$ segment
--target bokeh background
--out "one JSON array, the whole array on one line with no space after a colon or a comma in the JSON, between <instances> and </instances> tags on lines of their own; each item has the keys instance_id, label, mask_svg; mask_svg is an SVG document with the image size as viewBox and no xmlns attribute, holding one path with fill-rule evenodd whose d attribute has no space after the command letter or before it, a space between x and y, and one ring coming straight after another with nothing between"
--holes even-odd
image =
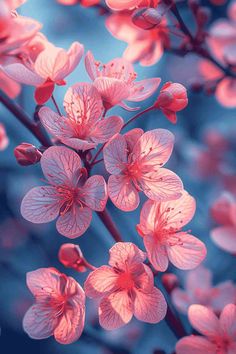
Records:
<instances>
[{"instance_id":1,"label":"bokeh background","mask_svg":"<svg viewBox=\"0 0 236 354\"><path fill-rule=\"evenodd\" d=\"M26 354L75 354L106 353L96 342L90 342L83 337L75 344L64 346L57 344L53 338L41 341L33 341L22 331L22 319L25 312L31 304L33 299L25 284L25 272L42 267L53 266L66 273L73 275L82 285L87 274L79 274L64 268L58 261L57 256L60 245L67 242L66 238L58 234L53 223L44 225L34 225L24 221L20 214L20 202L25 193L32 187L41 184L42 173L39 165L24 168L17 165L13 153L14 147L23 141L39 145L34 138L8 111L0 106L0 121L4 123L10 142L8 148L0 154L0 324L1 328L0 349L1 354L13 354L17 351ZM188 108L178 114L178 123L173 125L158 111L144 116L133 125L142 127L145 131L160 127L167 128L176 135L175 150L167 166L181 176L186 189L197 199L197 212L189 227L195 235L204 241L208 249L208 254L204 264L212 270L214 275L214 283L230 279L236 281L235 257L217 248L210 239L209 232L214 223L209 214L209 207L223 189L236 190L236 111L220 106L212 95L208 97L202 93L189 93L189 103ZM20 13L34 18L43 23L43 32L55 45L67 48L74 41L82 42L86 50L92 50L95 57L104 62L121 55L126 45L113 38L104 26L104 17L99 16L97 9L86 9L79 6L65 7L52 0L30 0L20 9ZM176 339L163 320L159 325L149 325L133 320L129 325L120 330L102 333L109 341L126 343L135 354L152 353L154 349L160 348L172 354ZM188 84L196 74L196 58L192 56L181 58L166 53L155 66L147 68L134 65L140 79L156 76L161 77L163 81L172 81ZM112 239L98 217L94 215L91 227L81 238L75 239L75 243L79 244L87 259L98 266L107 262L108 250L113 243ZM110 203L108 208L117 224L124 240L135 242L140 247L144 246L134 227L139 221L140 208L134 212L124 213L118 210ZM54 93L57 101L61 108L64 94L69 86L77 82L89 81L82 61L75 71L68 78L66 87L58 87ZM31 116L34 111L33 88L25 87L17 100ZM86 323L98 328L95 304L88 300ZM214 17L225 16L226 6L212 7ZM223 137L227 142L227 150L219 149L217 141ZM126 120L133 115L121 109L114 109ZM184 1L180 9L190 24ZM186 273L169 268L180 276L182 284ZM97 172L106 175L102 166L96 166ZM146 108L150 102L146 101L142 106ZM182 316L182 320L187 324L186 316ZM205 4L212 6L207 0Z\"/></svg>"}]
</instances>

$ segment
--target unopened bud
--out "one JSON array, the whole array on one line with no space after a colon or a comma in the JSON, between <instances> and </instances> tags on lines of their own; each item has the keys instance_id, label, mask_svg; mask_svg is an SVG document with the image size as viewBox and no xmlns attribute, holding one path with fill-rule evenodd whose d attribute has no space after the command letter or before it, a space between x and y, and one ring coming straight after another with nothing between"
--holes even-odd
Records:
<instances>
[{"instance_id":1,"label":"unopened bud","mask_svg":"<svg viewBox=\"0 0 236 354\"><path fill-rule=\"evenodd\" d=\"M40 161L42 154L34 145L26 143L23 143L19 145L14 149L14 154L16 159L19 164L23 166L27 166L35 164Z\"/></svg>"},{"instance_id":2,"label":"unopened bud","mask_svg":"<svg viewBox=\"0 0 236 354\"><path fill-rule=\"evenodd\" d=\"M145 30L149 30L154 28L158 26L161 22L162 20L162 16L156 9L152 8L144 8L134 11L134 12L132 16L132 20L135 25Z\"/></svg>"},{"instance_id":3,"label":"unopened bud","mask_svg":"<svg viewBox=\"0 0 236 354\"><path fill-rule=\"evenodd\" d=\"M68 268L72 268L79 272L85 272L88 268L85 266L83 254L79 246L71 243L66 243L61 246L59 252L58 256L59 260L64 266Z\"/></svg>"},{"instance_id":4,"label":"unopened bud","mask_svg":"<svg viewBox=\"0 0 236 354\"><path fill-rule=\"evenodd\" d=\"M211 14L211 10L207 7L199 7L196 14L196 19L197 23L200 28L204 27L208 22L210 20Z\"/></svg>"},{"instance_id":5,"label":"unopened bud","mask_svg":"<svg viewBox=\"0 0 236 354\"><path fill-rule=\"evenodd\" d=\"M172 273L167 273L162 276L162 281L163 285L168 293L170 294L178 285L179 284L178 279L176 275Z\"/></svg>"}]
</instances>

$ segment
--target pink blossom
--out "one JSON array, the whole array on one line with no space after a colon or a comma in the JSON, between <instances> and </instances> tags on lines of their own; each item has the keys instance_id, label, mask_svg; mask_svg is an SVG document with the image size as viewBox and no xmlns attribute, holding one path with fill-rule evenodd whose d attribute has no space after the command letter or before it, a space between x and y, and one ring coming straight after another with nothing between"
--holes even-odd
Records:
<instances>
[{"instance_id":1,"label":"pink blossom","mask_svg":"<svg viewBox=\"0 0 236 354\"><path fill-rule=\"evenodd\" d=\"M191 305L188 312L189 321L193 327L204 336L193 335L185 337L179 340L176 346L176 354L197 354L201 353L218 354L232 354L236 353L236 306L232 304L227 304L224 308L219 318L215 315L213 311L201 305Z\"/></svg>"},{"instance_id":2,"label":"pink blossom","mask_svg":"<svg viewBox=\"0 0 236 354\"><path fill-rule=\"evenodd\" d=\"M149 66L153 65L160 60L164 52L164 47L167 47L169 44L169 38L167 25L166 20L163 16L161 22L156 28L149 30L145 30L135 26L131 19L131 14L127 13L114 13L107 18L106 22L106 26L113 36L119 40L125 41L128 45L126 49L123 54L123 58L131 62L140 62L141 65L145 66Z\"/></svg>"},{"instance_id":3,"label":"pink blossom","mask_svg":"<svg viewBox=\"0 0 236 354\"><path fill-rule=\"evenodd\" d=\"M172 152L174 141L174 137L171 132L164 129L156 129L144 133L142 129L136 128L123 135L116 135L107 143L103 150L105 167L111 175L108 181L108 194L114 204L120 209L126 211L135 210L139 204L139 192L143 191L148 198L159 201L176 199L180 197L182 192L183 186L179 177L171 171L162 167L168 160Z\"/></svg>"},{"instance_id":4,"label":"pink blossom","mask_svg":"<svg viewBox=\"0 0 236 354\"><path fill-rule=\"evenodd\" d=\"M102 266L90 273L85 283L85 292L88 297L101 299L99 307L99 321L102 327L108 330L116 329L128 323L134 315L138 320L150 323L157 323L163 319L166 315L167 305L163 295L154 285L153 275L149 267L144 264L146 256L137 246L129 242L117 242L110 250L110 255L109 266Z\"/></svg>"},{"instance_id":5,"label":"pink blossom","mask_svg":"<svg viewBox=\"0 0 236 354\"><path fill-rule=\"evenodd\" d=\"M137 225L137 230L142 237L147 253L149 259L155 270L164 271L168 268L169 261L175 265L178 268L186 270L195 268L202 262L206 255L206 247L200 240L186 232L182 231L182 227L186 225L192 218L195 212L196 204L194 198L184 191L178 200L162 202L156 202L149 200L143 205L140 216L140 224Z\"/></svg>"},{"instance_id":6,"label":"pink blossom","mask_svg":"<svg viewBox=\"0 0 236 354\"><path fill-rule=\"evenodd\" d=\"M71 87L67 92L64 99L64 106L68 117L61 116L47 107L40 108L39 116L42 123L47 130L64 144L78 150L86 150L94 148L100 143L104 143L108 140L115 134L119 132L123 125L123 119L118 116L103 117L104 108L102 100L100 95L96 88L91 84L87 83L78 83Z\"/></svg>"},{"instance_id":7,"label":"pink blossom","mask_svg":"<svg viewBox=\"0 0 236 354\"><path fill-rule=\"evenodd\" d=\"M223 193L214 203L211 209L211 213L213 218L217 223L221 225L221 226L216 227L211 230L211 237L215 244L227 252L231 253L236 254L236 201L232 194L228 193Z\"/></svg>"},{"instance_id":8,"label":"pink blossom","mask_svg":"<svg viewBox=\"0 0 236 354\"><path fill-rule=\"evenodd\" d=\"M84 327L85 313L85 295L83 290L79 284L71 277L68 277L54 268L41 268L27 273L27 285L29 289L35 297L35 302L26 313L23 320L23 326L26 333L33 339L42 339L47 338L53 335L55 337L56 341L62 344L69 344L76 341L81 335Z\"/></svg>"},{"instance_id":9,"label":"pink blossom","mask_svg":"<svg viewBox=\"0 0 236 354\"><path fill-rule=\"evenodd\" d=\"M106 64L102 64L96 61L95 60L91 52L87 52L85 59L85 63L86 69L95 86L101 95L106 109L109 109L117 104L128 110L130 108L122 101L125 100L136 102L142 101L150 97L157 89L160 83L160 78L152 78L139 81L135 81L137 76L131 63L122 58L116 58Z\"/></svg>"},{"instance_id":10,"label":"pink blossom","mask_svg":"<svg viewBox=\"0 0 236 354\"><path fill-rule=\"evenodd\" d=\"M9 143L9 140L4 126L1 122L0 124L0 151L2 151L6 149Z\"/></svg>"},{"instance_id":11,"label":"pink blossom","mask_svg":"<svg viewBox=\"0 0 236 354\"><path fill-rule=\"evenodd\" d=\"M44 175L48 181L49 186L42 186L31 189L24 198L21 205L21 212L23 217L27 220L34 223L46 223L54 220L59 216L56 225L57 231L66 237L73 238L80 236L85 232L91 223L92 215L92 210L101 211L105 208L107 197L106 184L104 178L98 175L94 175L87 179L87 171L82 166L81 160L78 154L71 150L65 147L58 147L54 146L47 149L43 154L40 162Z\"/></svg>"},{"instance_id":12,"label":"pink blossom","mask_svg":"<svg viewBox=\"0 0 236 354\"><path fill-rule=\"evenodd\" d=\"M167 82L161 89L160 93L154 105L162 111L163 113L167 118L169 120L173 123L176 123L177 119L176 112L183 110L187 105L188 103L187 91L185 87L182 85L178 83Z\"/></svg>"},{"instance_id":13,"label":"pink blossom","mask_svg":"<svg viewBox=\"0 0 236 354\"><path fill-rule=\"evenodd\" d=\"M3 67L6 74L14 80L24 84L36 86L35 97L37 104L43 104L49 100L53 92L55 84L60 85L64 85L65 83L64 78L70 74L73 71L80 61L83 54L83 46L78 42L74 42L66 53L64 49L56 47L49 43L38 55L34 63L25 61L22 63L14 63Z\"/></svg>"},{"instance_id":14,"label":"pink blossom","mask_svg":"<svg viewBox=\"0 0 236 354\"><path fill-rule=\"evenodd\" d=\"M213 287L212 276L212 272L208 269L202 266L201 266L196 269L188 272L185 281L185 291L179 288L175 288L171 294L173 303L179 311L183 313L187 313L189 306L193 304L200 304L206 306L214 311L218 313L229 303L234 303L236 299L236 288L231 281L225 281Z\"/></svg>"}]
</instances>

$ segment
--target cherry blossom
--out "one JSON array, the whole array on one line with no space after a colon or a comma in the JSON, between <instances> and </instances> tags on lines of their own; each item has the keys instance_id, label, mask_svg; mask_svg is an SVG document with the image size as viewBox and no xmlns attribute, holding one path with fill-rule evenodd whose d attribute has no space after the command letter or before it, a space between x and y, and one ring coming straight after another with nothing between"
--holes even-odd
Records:
<instances>
[{"instance_id":1,"label":"cherry blossom","mask_svg":"<svg viewBox=\"0 0 236 354\"><path fill-rule=\"evenodd\" d=\"M100 211L104 210L107 199L107 194L105 181L103 177L98 175L94 175L87 179L87 171L82 166L80 157L73 151L65 147L58 147L54 146L49 148L44 152L40 161L44 175L48 181L49 186L42 186L31 189L24 198L21 205L21 212L23 217L27 220L34 223L46 223L52 221L58 217L56 224L57 231L66 237L73 238L80 236L86 231L90 224L92 219L92 210Z\"/></svg>"},{"instance_id":2,"label":"cherry blossom","mask_svg":"<svg viewBox=\"0 0 236 354\"><path fill-rule=\"evenodd\" d=\"M63 49L55 46L49 43L38 55L35 62L25 61L22 63L15 63L4 66L4 72L14 80L24 84L36 86L35 99L38 104L43 104L49 100L53 92L55 84L60 85L64 85L65 83L64 78L70 74L76 67L79 63L83 54L83 45L78 42L74 42L67 52Z\"/></svg>"},{"instance_id":3,"label":"cherry blossom","mask_svg":"<svg viewBox=\"0 0 236 354\"><path fill-rule=\"evenodd\" d=\"M167 47L169 46L169 37L167 25L165 17L162 17L162 21L158 26L153 29L149 30L145 30L134 25L131 19L131 15L128 13L115 13L106 18L106 26L112 35L119 40L125 41L128 45L126 49L123 54L123 58L131 62L140 62L141 65L145 66L149 66L153 65L158 62L161 58L164 52L164 46Z\"/></svg>"},{"instance_id":4,"label":"cherry blossom","mask_svg":"<svg viewBox=\"0 0 236 354\"><path fill-rule=\"evenodd\" d=\"M225 191L214 203L211 209L211 213L213 218L217 223L221 225L216 227L211 230L211 237L215 244L219 247L227 252L231 253L236 254L236 201L233 195Z\"/></svg>"},{"instance_id":5,"label":"cherry blossom","mask_svg":"<svg viewBox=\"0 0 236 354\"><path fill-rule=\"evenodd\" d=\"M4 126L1 122L0 124L0 151L2 151L6 149L9 143L9 140Z\"/></svg>"},{"instance_id":6,"label":"cherry blossom","mask_svg":"<svg viewBox=\"0 0 236 354\"><path fill-rule=\"evenodd\" d=\"M108 181L108 194L114 204L120 209L126 211L135 210L139 204L139 192L143 191L147 197L153 200L173 200L180 197L183 189L182 183L179 177L171 171L162 167L168 160L172 152L174 141L174 136L168 131L164 129L155 129L144 133L142 129L136 128L123 135L118 134L111 139L106 145L103 150L105 167L111 175Z\"/></svg>"},{"instance_id":7,"label":"cherry blossom","mask_svg":"<svg viewBox=\"0 0 236 354\"><path fill-rule=\"evenodd\" d=\"M64 106L68 117L61 116L47 107L40 108L39 115L40 119L45 128L55 137L66 145L78 150L87 150L96 147L98 143L104 143L108 140L115 134L119 132L123 125L123 119L118 116L103 117L104 108L100 94L92 84L86 83L78 83L68 89L64 99Z\"/></svg>"},{"instance_id":8,"label":"cherry blossom","mask_svg":"<svg viewBox=\"0 0 236 354\"><path fill-rule=\"evenodd\" d=\"M179 311L186 314L188 309L191 304L200 304L206 306L211 309L218 313L224 308L227 304L232 303L236 300L236 288L231 281L225 281L214 286L212 280L212 272L208 269L202 266L201 266L196 269L188 272L185 279L185 290L178 288L174 289L171 294L172 300L174 304Z\"/></svg>"},{"instance_id":9,"label":"cherry blossom","mask_svg":"<svg viewBox=\"0 0 236 354\"><path fill-rule=\"evenodd\" d=\"M27 273L27 285L29 289L35 297L35 302L26 313L23 320L23 326L26 333L33 339L42 339L47 338L53 335L59 344L69 344L76 341L81 335L84 327L85 313L85 295L83 290L79 284L71 277L68 277L54 268L41 268Z\"/></svg>"},{"instance_id":10,"label":"cherry blossom","mask_svg":"<svg viewBox=\"0 0 236 354\"><path fill-rule=\"evenodd\" d=\"M99 312L99 321L102 327L108 330L116 329L123 326L129 322L134 315L138 320L150 323L157 323L163 319L166 315L167 305L164 297L160 291L154 285L153 275L149 267L144 264L146 256L137 246L129 242L117 242L110 250L109 266L102 266L90 273L85 283L85 292L88 297L100 299Z\"/></svg>"},{"instance_id":11,"label":"cherry blossom","mask_svg":"<svg viewBox=\"0 0 236 354\"><path fill-rule=\"evenodd\" d=\"M143 238L144 245L147 251L148 257L154 268L160 271L165 271L168 267L169 261L174 264L177 268L184 269L192 269L197 267L202 262L206 255L206 246L198 239L182 229L192 218L195 212L196 204L194 198L184 191L178 200L162 202L148 201L143 205L140 216L140 224L137 225L137 230Z\"/></svg>"},{"instance_id":12,"label":"cherry blossom","mask_svg":"<svg viewBox=\"0 0 236 354\"><path fill-rule=\"evenodd\" d=\"M188 312L189 321L194 328L204 336L193 335L185 337L179 340L176 346L176 354L197 354L201 353L218 354L232 354L236 352L236 306L233 304L229 304L224 307L219 318L215 315L213 311L201 305L191 305Z\"/></svg>"},{"instance_id":13,"label":"cherry blossom","mask_svg":"<svg viewBox=\"0 0 236 354\"><path fill-rule=\"evenodd\" d=\"M131 109L122 101L126 100L136 102L142 101L150 97L157 89L160 83L160 78L152 78L139 81L135 81L137 76L131 63L122 58L116 58L105 64L95 61L95 60L91 52L87 52L85 59L85 63L86 69L95 86L101 95L106 109L109 109L117 104L128 110Z\"/></svg>"}]
</instances>

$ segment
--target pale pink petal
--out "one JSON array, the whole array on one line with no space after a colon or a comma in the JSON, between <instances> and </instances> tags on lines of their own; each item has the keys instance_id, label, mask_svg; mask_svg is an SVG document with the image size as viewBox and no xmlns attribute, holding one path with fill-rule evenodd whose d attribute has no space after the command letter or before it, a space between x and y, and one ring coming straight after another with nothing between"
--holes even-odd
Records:
<instances>
[{"instance_id":1,"label":"pale pink petal","mask_svg":"<svg viewBox=\"0 0 236 354\"><path fill-rule=\"evenodd\" d=\"M85 282L84 287L86 295L87 296L91 298L101 297L102 296L106 293L112 291L116 288L116 282L118 278L119 275L113 269L108 266L102 266L90 273L88 277Z\"/></svg>"},{"instance_id":2,"label":"pale pink petal","mask_svg":"<svg viewBox=\"0 0 236 354\"><path fill-rule=\"evenodd\" d=\"M140 109L140 107L131 107L128 105L123 101L118 104L121 108L122 108L130 112L134 112Z\"/></svg>"},{"instance_id":3,"label":"pale pink petal","mask_svg":"<svg viewBox=\"0 0 236 354\"><path fill-rule=\"evenodd\" d=\"M90 208L86 207L81 207L77 205L73 205L73 207L66 213L65 214L60 216L57 221L56 224L57 231L64 236L65 236L72 239L80 236L85 233L85 232L88 228L91 222L92 218L92 212Z\"/></svg>"},{"instance_id":4,"label":"pale pink petal","mask_svg":"<svg viewBox=\"0 0 236 354\"><path fill-rule=\"evenodd\" d=\"M140 81L134 83L130 91L130 94L127 100L135 102L141 101L146 99L150 97L157 89L161 81L161 79L159 78L149 78L151 79L147 79Z\"/></svg>"},{"instance_id":5,"label":"pale pink petal","mask_svg":"<svg viewBox=\"0 0 236 354\"><path fill-rule=\"evenodd\" d=\"M154 233L155 227L155 223L156 217L158 214L160 203L152 201L153 200L147 200L143 205L140 214L140 222L141 223L136 226L138 233L139 231L140 236L151 235Z\"/></svg>"},{"instance_id":6,"label":"pale pink petal","mask_svg":"<svg viewBox=\"0 0 236 354\"><path fill-rule=\"evenodd\" d=\"M186 289L189 294L194 293L196 289L200 288L201 289L206 290L210 290L212 287L212 272L208 269L200 265L200 266L193 270L188 272L186 279Z\"/></svg>"},{"instance_id":7,"label":"pale pink petal","mask_svg":"<svg viewBox=\"0 0 236 354\"><path fill-rule=\"evenodd\" d=\"M105 166L107 171L111 174L113 174L117 175L121 173L124 168L126 163L127 163L127 144L125 139L124 136L120 135L116 135L107 143L103 149L103 153Z\"/></svg>"},{"instance_id":8,"label":"pale pink petal","mask_svg":"<svg viewBox=\"0 0 236 354\"><path fill-rule=\"evenodd\" d=\"M167 311L167 304L165 299L163 295L160 290L154 287L152 291L150 293L146 293L142 291L135 291L134 308L134 315L138 320L150 323L157 323L161 321L165 316Z\"/></svg>"},{"instance_id":9,"label":"pale pink petal","mask_svg":"<svg viewBox=\"0 0 236 354\"><path fill-rule=\"evenodd\" d=\"M230 281L226 281L222 283L221 283L216 287L214 289L214 295L211 300L211 305L214 310L218 312L220 312L224 306L231 303L235 303L236 292L236 288L232 282Z\"/></svg>"},{"instance_id":10,"label":"pale pink petal","mask_svg":"<svg viewBox=\"0 0 236 354\"><path fill-rule=\"evenodd\" d=\"M85 204L87 206L93 210L100 211L104 210L107 200L108 196L107 195L107 190L106 183L103 177L103 176L98 175L94 175L87 179L87 180L82 189L81 194L79 197Z\"/></svg>"},{"instance_id":11,"label":"pale pink petal","mask_svg":"<svg viewBox=\"0 0 236 354\"><path fill-rule=\"evenodd\" d=\"M92 140L93 141L97 143L104 143L106 142L116 134L119 133L124 123L122 118L118 116L111 116L106 118L99 121L90 132L90 136Z\"/></svg>"},{"instance_id":12,"label":"pale pink petal","mask_svg":"<svg viewBox=\"0 0 236 354\"><path fill-rule=\"evenodd\" d=\"M200 333L208 337L217 337L220 333L220 327L219 320L215 314L212 310L204 306L200 305L191 305L189 308L188 313L188 317L190 322L194 329L195 329Z\"/></svg>"},{"instance_id":13,"label":"pale pink petal","mask_svg":"<svg viewBox=\"0 0 236 354\"><path fill-rule=\"evenodd\" d=\"M26 278L26 282L28 287L34 296L39 296L42 300L42 296L43 297L47 298L50 294L61 295L60 282L61 273L54 268L39 268L39 269L27 273Z\"/></svg>"},{"instance_id":14,"label":"pale pink petal","mask_svg":"<svg viewBox=\"0 0 236 354\"><path fill-rule=\"evenodd\" d=\"M129 88L127 84L123 81L115 78L105 77L99 77L94 80L94 85L97 89L101 95L105 105L107 104L109 109L110 108L118 104L129 96Z\"/></svg>"},{"instance_id":15,"label":"pale pink petal","mask_svg":"<svg viewBox=\"0 0 236 354\"><path fill-rule=\"evenodd\" d=\"M220 318L220 327L223 334L232 338L232 340L235 340L236 338L236 305L234 304L227 304L221 313Z\"/></svg>"},{"instance_id":16,"label":"pale pink petal","mask_svg":"<svg viewBox=\"0 0 236 354\"><path fill-rule=\"evenodd\" d=\"M187 293L187 292L184 291L178 288L175 288L171 293L171 299L174 305L180 313L186 314L189 306L191 305L191 300Z\"/></svg>"},{"instance_id":17,"label":"pale pink petal","mask_svg":"<svg viewBox=\"0 0 236 354\"><path fill-rule=\"evenodd\" d=\"M132 42L128 42L129 44L125 50L123 54L123 57L127 60L131 62L134 62L139 61L145 57L151 49L152 45L151 41L150 41L145 38L143 39L138 39Z\"/></svg>"},{"instance_id":18,"label":"pale pink petal","mask_svg":"<svg viewBox=\"0 0 236 354\"><path fill-rule=\"evenodd\" d=\"M235 254L236 252L236 227L230 226L224 226L220 227L217 227L212 230L211 229L211 234L210 234L212 239L218 247L219 247L227 252Z\"/></svg>"},{"instance_id":19,"label":"pale pink petal","mask_svg":"<svg viewBox=\"0 0 236 354\"><path fill-rule=\"evenodd\" d=\"M202 353L209 354L215 354L217 353L217 349L216 345L210 342L210 341L203 337L194 335L190 335L192 336L185 337L181 339L177 342L176 349L176 354L198 354Z\"/></svg>"},{"instance_id":20,"label":"pale pink petal","mask_svg":"<svg viewBox=\"0 0 236 354\"><path fill-rule=\"evenodd\" d=\"M170 240L170 245L166 246L167 251L170 262L174 264L177 268L186 270L195 268L203 261L206 256L207 252L206 248L203 242L193 236L183 232L178 232L173 238L173 240Z\"/></svg>"},{"instance_id":21,"label":"pale pink petal","mask_svg":"<svg viewBox=\"0 0 236 354\"><path fill-rule=\"evenodd\" d=\"M83 55L84 51L84 47L81 43L77 42L73 42L71 46L67 52L68 60L69 58L69 63L68 72L66 76L70 73L76 68L80 61Z\"/></svg>"},{"instance_id":22,"label":"pale pink petal","mask_svg":"<svg viewBox=\"0 0 236 354\"><path fill-rule=\"evenodd\" d=\"M155 239L154 235L145 235L143 239L145 248L147 252L148 258L151 263L156 270L164 272L168 267L168 263L169 263L166 249L165 245L163 245L156 239Z\"/></svg>"},{"instance_id":23,"label":"pale pink petal","mask_svg":"<svg viewBox=\"0 0 236 354\"><path fill-rule=\"evenodd\" d=\"M96 143L88 142L88 141L77 138L62 138L60 139L62 143L76 150L80 150L84 151L95 148L97 145Z\"/></svg>"},{"instance_id":24,"label":"pale pink petal","mask_svg":"<svg viewBox=\"0 0 236 354\"><path fill-rule=\"evenodd\" d=\"M140 265L146 258L146 256L144 252L139 249L136 245L130 242L118 242L109 250L110 256L109 265L121 269L127 269L127 267L131 267L136 265Z\"/></svg>"},{"instance_id":25,"label":"pale pink petal","mask_svg":"<svg viewBox=\"0 0 236 354\"><path fill-rule=\"evenodd\" d=\"M59 214L60 209L63 203L57 196L57 193L54 187L48 186L42 186L40 187L36 187L30 190L25 196L22 201L21 206L21 213L24 218L29 221L35 223L46 223L51 221L55 219Z\"/></svg>"},{"instance_id":26,"label":"pale pink petal","mask_svg":"<svg viewBox=\"0 0 236 354\"><path fill-rule=\"evenodd\" d=\"M106 0L106 2L107 6L111 8L112 10L116 10L119 11L128 9L136 7L141 1L142 0L118 0L120 1L114 0Z\"/></svg>"},{"instance_id":27,"label":"pale pink petal","mask_svg":"<svg viewBox=\"0 0 236 354\"><path fill-rule=\"evenodd\" d=\"M217 85L216 92L216 97L221 104L226 107L231 108L235 108L236 106L236 79L226 78L225 78Z\"/></svg>"},{"instance_id":28,"label":"pale pink petal","mask_svg":"<svg viewBox=\"0 0 236 354\"><path fill-rule=\"evenodd\" d=\"M108 182L108 194L110 198L117 208L118 208L124 211L130 211L135 210L138 206L140 201L138 192L129 177L121 175L115 176L117 175L113 175L109 177Z\"/></svg>"},{"instance_id":29,"label":"pale pink petal","mask_svg":"<svg viewBox=\"0 0 236 354\"><path fill-rule=\"evenodd\" d=\"M3 67L1 67L4 72L11 78L16 81L27 85L37 86L41 85L44 81L38 74L27 68L27 67L20 63L15 63L13 64L7 65Z\"/></svg>"},{"instance_id":30,"label":"pale pink petal","mask_svg":"<svg viewBox=\"0 0 236 354\"><path fill-rule=\"evenodd\" d=\"M142 189L145 194L149 199L162 202L177 199L181 197L183 189L183 185L181 179L173 172L165 168L161 168L156 172L150 172L145 174L139 181L141 185Z\"/></svg>"},{"instance_id":31,"label":"pale pink petal","mask_svg":"<svg viewBox=\"0 0 236 354\"><path fill-rule=\"evenodd\" d=\"M125 138L129 152L131 152L133 149L136 143L139 139L144 133L144 131L140 128L134 128L123 135Z\"/></svg>"},{"instance_id":32,"label":"pale pink petal","mask_svg":"<svg viewBox=\"0 0 236 354\"><path fill-rule=\"evenodd\" d=\"M44 305L40 304L36 304L29 308L29 309L26 313L23 320L23 328L26 333L33 339L42 339L47 338L53 335L54 330L58 323L58 318L50 307L45 307Z\"/></svg>"},{"instance_id":33,"label":"pale pink petal","mask_svg":"<svg viewBox=\"0 0 236 354\"><path fill-rule=\"evenodd\" d=\"M52 110L48 107L43 107L39 110L38 114L41 122L50 134L60 139L63 138L68 138L73 136L73 130L70 124L69 123L69 119L59 115Z\"/></svg>"},{"instance_id":34,"label":"pale pink petal","mask_svg":"<svg viewBox=\"0 0 236 354\"><path fill-rule=\"evenodd\" d=\"M151 66L158 62L161 58L164 52L163 43L161 40L161 39L157 40L156 40L153 48L153 42L151 43L152 45L152 50L149 50L148 53L141 58L140 63L141 66Z\"/></svg>"},{"instance_id":35,"label":"pale pink petal","mask_svg":"<svg viewBox=\"0 0 236 354\"><path fill-rule=\"evenodd\" d=\"M85 67L87 72L91 79L91 80L95 80L98 75L98 69L95 63L95 60L93 55L91 51L88 51L85 57Z\"/></svg>"},{"instance_id":36,"label":"pale pink petal","mask_svg":"<svg viewBox=\"0 0 236 354\"><path fill-rule=\"evenodd\" d=\"M171 155L173 149L174 143L174 135L167 130L163 129L154 129L143 134L136 144L133 150L134 157L137 161L141 160L143 164L147 165L149 164L153 166L160 167L164 165L169 159Z\"/></svg>"},{"instance_id":37,"label":"pale pink petal","mask_svg":"<svg viewBox=\"0 0 236 354\"><path fill-rule=\"evenodd\" d=\"M44 174L47 179L51 183L56 185L65 184L72 186L78 181L79 172L82 166L80 157L77 153L65 147L53 146L47 149L43 154L41 160L41 166Z\"/></svg>"},{"instance_id":38,"label":"pale pink petal","mask_svg":"<svg viewBox=\"0 0 236 354\"><path fill-rule=\"evenodd\" d=\"M133 314L132 311L132 304L127 292L125 291L118 291L120 292L115 292L102 299L99 308L99 320L100 324L103 328L107 330L111 330L119 328L123 326L128 323L131 319Z\"/></svg>"}]
</instances>

